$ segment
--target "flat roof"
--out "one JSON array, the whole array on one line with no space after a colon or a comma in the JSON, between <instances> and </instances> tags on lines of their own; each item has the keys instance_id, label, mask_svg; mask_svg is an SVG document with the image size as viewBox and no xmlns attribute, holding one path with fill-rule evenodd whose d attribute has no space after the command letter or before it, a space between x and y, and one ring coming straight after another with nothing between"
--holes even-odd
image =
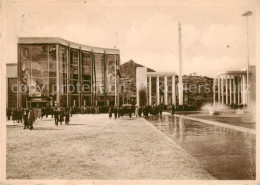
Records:
<instances>
[{"instance_id":1,"label":"flat roof","mask_svg":"<svg viewBox=\"0 0 260 185\"><path fill-rule=\"evenodd\" d=\"M217 76L226 75L238 75L247 74L247 71L225 71L227 72L223 72L217 73Z\"/></svg>"},{"instance_id":2,"label":"flat roof","mask_svg":"<svg viewBox=\"0 0 260 185\"><path fill-rule=\"evenodd\" d=\"M18 40L18 44L59 44L67 46L69 45L72 48L76 49L80 49L84 51L86 51L98 53L102 53L106 52L108 54L120 54L120 50L118 49L104 48L98 47L94 47L86 45L80 44L63 39L59 37L19 37Z\"/></svg>"},{"instance_id":3,"label":"flat roof","mask_svg":"<svg viewBox=\"0 0 260 185\"><path fill-rule=\"evenodd\" d=\"M158 76L175 76L176 74L172 72L147 72L147 76L155 77Z\"/></svg>"}]
</instances>

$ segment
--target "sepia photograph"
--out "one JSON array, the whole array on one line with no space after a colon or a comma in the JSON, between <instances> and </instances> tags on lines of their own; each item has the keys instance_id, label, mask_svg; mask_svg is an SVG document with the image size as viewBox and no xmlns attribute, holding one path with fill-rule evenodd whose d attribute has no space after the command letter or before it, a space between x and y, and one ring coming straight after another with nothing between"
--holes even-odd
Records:
<instances>
[{"instance_id":1,"label":"sepia photograph","mask_svg":"<svg viewBox=\"0 0 260 185\"><path fill-rule=\"evenodd\" d=\"M191 181L200 180L207 184L229 180L258 184L257 167L257 111L257 72L256 64L258 59L259 19L260 1L235 0L220 1L184 0L134 0L130 1L118 0L1 0L0 7L1 116L1 179L0 184L39 183L43 180L72 185L91 180L117 180L166 180L170 184L177 180ZM73 179L76 183L66 183Z\"/></svg>"}]
</instances>

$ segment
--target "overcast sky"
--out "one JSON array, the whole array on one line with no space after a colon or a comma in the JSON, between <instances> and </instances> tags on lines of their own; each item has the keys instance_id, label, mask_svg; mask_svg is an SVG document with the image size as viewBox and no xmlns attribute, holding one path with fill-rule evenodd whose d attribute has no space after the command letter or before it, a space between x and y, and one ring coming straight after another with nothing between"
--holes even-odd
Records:
<instances>
[{"instance_id":1,"label":"overcast sky","mask_svg":"<svg viewBox=\"0 0 260 185\"><path fill-rule=\"evenodd\" d=\"M115 44L120 51L122 64L132 59L136 62L159 71L174 72L178 73L178 22L182 23L183 47L183 74L189 74L195 72L199 75L205 75L213 77L219 72L229 70L238 70L246 67L247 62L246 27L246 18L240 15L249 9L254 13L249 19L249 41L250 63L255 65L256 15L257 9L260 3L256 1L245 2L247 1L222 1L222 3L210 1L206 4L202 4L200 0L190 1L147 1L140 1L142 0L127 2L125 0L111 1L77 1L56 1L56 3L47 0L40 4L39 1L14 1L2 2L5 9L3 11L4 15L3 22L7 31L3 33L5 45L5 55L4 60L9 63L17 62L17 37L60 37L70 41L92 46L114 48Z\"/></svg>"}]
</instances>

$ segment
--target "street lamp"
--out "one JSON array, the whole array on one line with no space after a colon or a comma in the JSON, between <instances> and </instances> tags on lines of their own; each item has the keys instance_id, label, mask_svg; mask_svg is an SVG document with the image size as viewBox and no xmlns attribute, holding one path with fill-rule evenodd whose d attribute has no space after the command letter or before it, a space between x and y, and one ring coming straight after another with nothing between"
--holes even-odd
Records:
<instances>
[{"instance_id":1,"label":"street lamp","mask_svg":"<svg viewBox=\"0 0 260 185\"><path fill-rule=\"evenodd\" d=\"M247 88L246 86L247 94L247 107L249 104L249 97L248 93L249 81L249 49L248 34L248 17L252 15L252 12L250 11L248 11L244 13L241 15L247 18Z\"/></svg>"}]
</instances>

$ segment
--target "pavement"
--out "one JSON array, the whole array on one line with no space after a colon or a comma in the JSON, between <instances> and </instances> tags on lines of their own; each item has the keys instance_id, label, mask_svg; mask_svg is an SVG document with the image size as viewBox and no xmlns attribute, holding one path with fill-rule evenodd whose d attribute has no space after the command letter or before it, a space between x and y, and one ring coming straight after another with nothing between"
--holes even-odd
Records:
<instances>
[{"instance_id":1,"label":"pavement","mask_svg":"<svg viewBox=\"0 0 260 185\"><path fill-rule=\"evenodd\" d=\"M53 118L45 118L42 120L37 120L34 126L34 130L23 130L22 123L14 125L10 122L7 123L7 162L6 160L7 179L48 179L52 180L65 179L95 179L108 180L112 179L121 180L131 180L135 179L139 180L206 180L215 179L210 173L199 164L199 162L189 155L174 142L143 118L132 118L126 117L118 119L109 119L107 114L102 114L98 115L74 115L71 119L70 125L64 125L55 126Z\"/></svg>"}]
</instances>

